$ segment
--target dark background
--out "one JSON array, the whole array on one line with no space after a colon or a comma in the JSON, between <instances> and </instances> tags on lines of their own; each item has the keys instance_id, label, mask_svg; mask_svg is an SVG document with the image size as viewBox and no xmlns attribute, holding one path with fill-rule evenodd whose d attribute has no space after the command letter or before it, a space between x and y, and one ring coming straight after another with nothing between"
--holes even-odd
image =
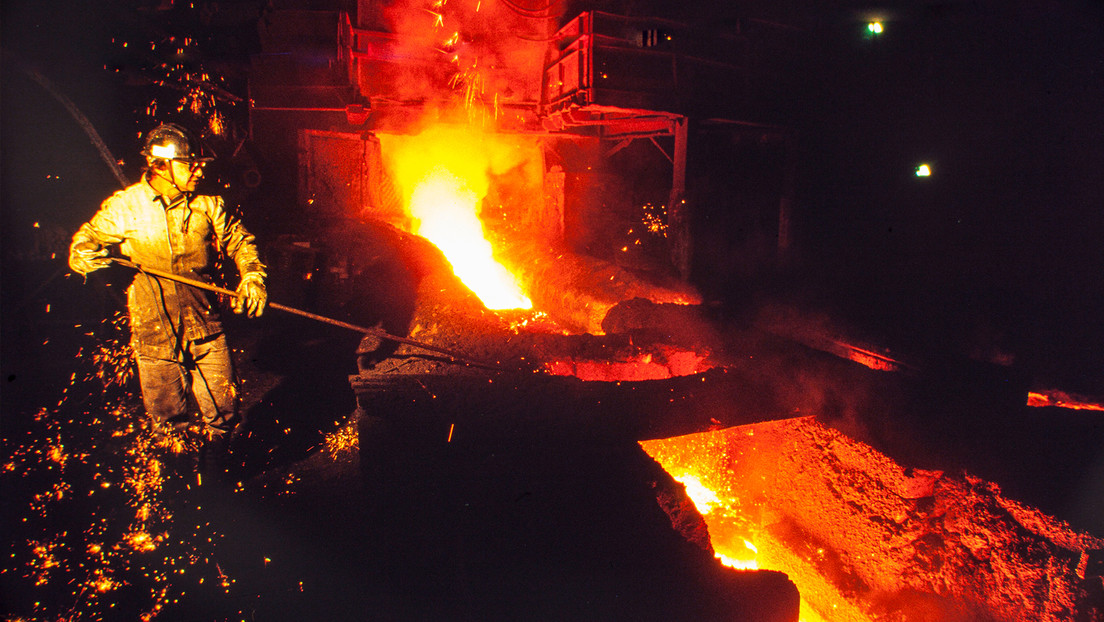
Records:
<instances>
[{"instance_id":1,"label":"dark background","mask_svg":"<svg viewBox=\"0 0 1104 622\"><path fill-rule=\"evenodd\" d=\"M616 2L573 6L567 16L592 7L633 16L664 16L711 28L735 28L739 19L757 18L789 33L769 61L779 76L778 89L765 103L797 136L793 256L784 269L698 271L699 286L723 303L737 308L754 300L783 300L853 328L879 346L944 362L1008 354L1014 376L1031 385L1104 396L1104 44L1104 7L1088 1L900 3L882 8L843 2L755 2L734 4ZM120 184L77 118L32 75L39 74L95 127L126 179L138 180L140 135L159 121L196 121L174 107L182 94L173 78L189 67L208 67L224 91L245 97L249 53L256 49L255 24L268 5L262 2L195 3L195 10L169 2L18 0L3 3L0 78L0 319L0 429L6 442L45 425L26 421L32 411L52 406L88 361L74 361L78 346L90 346L106 329L101 322L122 308L123 273L100 272L87 283L69 273L65 261L69 237ZM303 457L321 438L319 415L347 416L352 343L333 348L315 325L281 324L277 315L238 329L251 363L300 380L268 392L255 385L246 391L278 402L263 451L287 462ZM219 186L262 242L277 240L297 208L294 197L276 193L268 183L252 191L238 183L240 170L267 156L214 143L221 155L209 183ZM992 453L1004 459L1001 426L1013 427L999 404L980 394L990 413L978 414L975 388L949 381L929 386L970 397L950 413L978 415L946 429L968 431L949 443L969 455L980 437ZM1070 449L1046 434L1011 447L1005 471L1044 466ZM246 522L239 530L267 544L287 536L281 527ZM1091 464L1098 474L1064 473L1098 485L1099 448L1079 447L1078 468ZM303 507L306 538L289 548L314 552L318 533L309 530L323 510ZM243 104L228 99L219 106L237 133L249 127ZM777 169L756 165L754 151L740 173L750 185L761 175L776 184ZM1099 525L1098 494L1082 497L1082 524ZM340 505L348 490L330 490L320 476L313 498ZM339 604L362 577L356 574L330 586ZM240 564L256 559L248 538L237 538ZM881 18L886 31L876 39L864 35L867 21ZM184 55L169 51L168 39L190 36ZM329 580L333 560L318 555L319 575ZM917 178L912 172L923 161L935 169L932 178ZM719 210L716 231L731 231ZM346 545L347 562L361 551ZM1027 434L1004 430L1016 442ZM73 399L65 410L87 408Z\"/></svg>"}]
</instances>

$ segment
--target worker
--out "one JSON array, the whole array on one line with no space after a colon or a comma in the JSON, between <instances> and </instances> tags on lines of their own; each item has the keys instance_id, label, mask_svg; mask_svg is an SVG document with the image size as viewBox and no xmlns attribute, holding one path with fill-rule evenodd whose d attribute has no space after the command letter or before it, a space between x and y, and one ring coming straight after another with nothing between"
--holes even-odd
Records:
<instances>
[{"instance_id":1,"label":"worker","mask_svg":"<svg viewBox=\"0 0 1104 622\"><path fill-rule=\"evenodd\" d=\"M110 246L139 266L152 268L208 283L217 251L234 261L240 277L232 309L253 318L262 315L267 301L265 267L259 258L254 236L235 218L227 213L222 197L196 194L196 188L211 157L201 157L193 136L178 124L162 124L147 134L141 154L146 158L142 180L108 197L91 220L81 226L72 238L68 266L81 276L110 265ZM181 436L191 423L187 407L189 391L199 407L205 440L195 457L201 470L220 477L226 471L230 439L240 423L238 392L230 351L215 301L203 290L139 271L127 291L127 310L144 406L155 437L164 445Z\"/></svg>"}]
</instances>

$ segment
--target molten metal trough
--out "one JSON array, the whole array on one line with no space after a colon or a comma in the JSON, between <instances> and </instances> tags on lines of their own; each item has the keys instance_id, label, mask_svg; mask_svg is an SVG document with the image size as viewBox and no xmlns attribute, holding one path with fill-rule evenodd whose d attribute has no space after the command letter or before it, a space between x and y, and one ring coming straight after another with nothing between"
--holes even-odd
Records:
<instances>
[{"instance_id":1,"label":"molten metal trough","mask_svg":"<svg viewBox=\"0 0 1104 622\"><path fill-rule=\"evenodd\" d=\"M828 620L1038 621L1099 620L1104 613L1104 583L1101 576L1102 540L1004 495L998 485L969 474L906 468L868 445L808 418L767 423L644 443L645 449L675 476L690 476L717 495L715 506L704 511L715 548L727 555L745 538L755 544L757 567L784 569L801 590L804 612L815 611Z\"/></svg>"}]
</instances>

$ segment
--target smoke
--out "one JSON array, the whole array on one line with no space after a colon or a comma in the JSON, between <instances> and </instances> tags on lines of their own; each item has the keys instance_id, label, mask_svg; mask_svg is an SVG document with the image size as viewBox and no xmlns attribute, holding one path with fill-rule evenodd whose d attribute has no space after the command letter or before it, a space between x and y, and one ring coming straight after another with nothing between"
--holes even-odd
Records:
<instances>
[{"instance_id":1,"label":"smoke","mask_svg":"<svg viewBox=\"0 0 1104 622\"><path fill-rule=\"evenodd\" d=\"M826 314L801 310L782 304L764 304L755 314L752 324L763 339L757 348L766 355L757 356L757 364L763 367L763 373L786 379L778 384L784 389L784 401L797 406L802 414L813 415L821 422L857 439L869 442L884 436L888 431L884 422L886 414L900 411L903 405L901 386L907 371L890 372L873 369L848 359L848 351L841 345L854 342L855 328Z\"/></svg>"},{"instance_id":2,"label":"smoke","mask_svg":"<svg viewBox=\"0 0 1104 622\"><path fill-rule=\"evenodd\" d=\"M391 57L398 61L381 86L388 95L399 100L449 100L466 108L483 107L493 116L499 114L502 106L513 104L535 104L539 99L545 53L550 33L556 28L557 12L549 6L543 11L528 11L512 3L487 0L396 0L384 8L382 18L389 33L395 35L389 42Z\"/></svg>"}]
</instances>

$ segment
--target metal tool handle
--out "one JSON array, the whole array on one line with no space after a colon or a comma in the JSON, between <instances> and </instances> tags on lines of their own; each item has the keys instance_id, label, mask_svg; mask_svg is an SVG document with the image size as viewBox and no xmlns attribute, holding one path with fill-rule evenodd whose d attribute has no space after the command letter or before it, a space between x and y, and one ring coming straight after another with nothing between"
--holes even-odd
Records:
<instances>
[{"instance_id":1,"label":"metal tool handle","mask_svg":"<svg viewBox=\"0 0 1104 622\"><path fill-rule=\"evenodd\" d=\"M388 340L409 345L448 356L459 362L496 369L503 369L499 365L469 358L457 352L412 339L394 335L375 327L364 327L269 301L268 307L365 334L369 334ZM120 265L132 268L142 273L198 288L226 295L234 298L238 297L238 293L232 290L158 269L142 266L122 257L111 257L112 261Z\"/></svg>"}]
</instances>

